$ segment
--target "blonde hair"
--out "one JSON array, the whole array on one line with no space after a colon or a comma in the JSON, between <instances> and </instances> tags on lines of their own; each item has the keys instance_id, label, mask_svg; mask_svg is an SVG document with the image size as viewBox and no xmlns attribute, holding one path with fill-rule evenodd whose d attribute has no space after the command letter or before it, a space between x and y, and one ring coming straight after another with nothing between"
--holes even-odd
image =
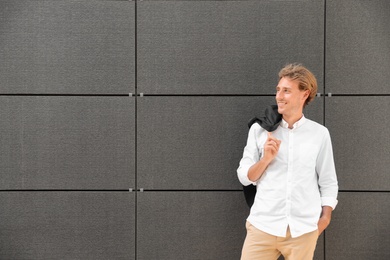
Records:
<instances>
[{"instance_id":1,"label":"blonde hair","mask_svg":"<svg viewBox=\"0 0 390 260\"><path fill-rule=\"evenodd\" d=\"M303 91L308 90L311 92L305 102L304 107L308 104L314 99L317 94L317 81L313 73L306 68L301 64L297 63L291 63L293 64L288 64L281 69L279 73L279 80L284 77L286 77L292 80L297 80L299 85L299 89Z\"/></svg>"}]
</instances>

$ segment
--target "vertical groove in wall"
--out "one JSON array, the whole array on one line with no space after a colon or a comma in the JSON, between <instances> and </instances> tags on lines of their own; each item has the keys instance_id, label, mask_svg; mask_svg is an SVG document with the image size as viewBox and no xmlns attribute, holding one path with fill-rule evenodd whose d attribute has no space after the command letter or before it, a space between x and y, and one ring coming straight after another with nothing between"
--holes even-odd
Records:
<instances>
[{"instance_id":1,"label":"vertical groove in wall","mask_svg":"<svg viewBox=\"0 0 390 260\"><path fill-rule=\"evenodd\" d=\"M326 0L324 0L324 26L323 47L323 87L324 94L323 97L323 123L325 127L326 125L325 113L326 105L326 97L325 99L326 93L325 95L326 91Z\"/></svg>"},{"instance_id":2,"label":"vertical groove in wall","mask_svg":"<svg viewBox=\"0 0 390 260\"><path fill-rule=\"evenodd\" d=\"M138 116L137 109L137 91L138 93L137 86L137 1L134 1L134 53L135 57L134 64L134 81L135 87L134 85L135 95L134 94L135 102L135 116L134 114L135 120L135 126L134 124L135 134L134 132L135 140L134 144L135 146L135 154L134 152L135 159L134 163L135 183L135 190L134 207L135 213L134 220L135 218L134 225L134 256L136 260L137 258L137 215L138 211L137 204L138 206L137 200L137 196L138 192L137 191L138 187L137 180L137 129Z\"/></svg>"}]
</instances>

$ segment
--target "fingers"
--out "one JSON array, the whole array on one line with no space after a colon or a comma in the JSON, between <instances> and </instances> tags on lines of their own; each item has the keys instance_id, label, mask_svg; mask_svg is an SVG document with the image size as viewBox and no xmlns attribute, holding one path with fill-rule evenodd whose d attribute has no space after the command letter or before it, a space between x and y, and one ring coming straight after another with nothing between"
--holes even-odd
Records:
<instances>
[{"instance_id":1,"label":"fingers","mask_svg":"<svg viewBox=\"0 0 390 260\"><path fill-rule=\"evenodd\" d=\"M279 147L281 143L281 140L278 139L272 136L272 133L268 132L267 144L271 144L275 146L276 148L280 148Z\"/></svg>"},{"instance_id":2,"label":"fingers","mask_svg":"<svg viewBox=\"0 0 390 260\"><path fill-rule=\"evenodd\" d=\"M273 136L272 135L269 131L268 133L268 137L266 141L264 146L265 154L274 158L278 152L281 142L282 141L278 139Z\"/></svg>"},{"instance_id":3,"label":"fingers","mask_svg":"<svg viewBox=\"0 0 390 260\"><path fill-rule=\"evenodd\" d=\"M325 220L322 218L320 218L317 225L318 225L318 231L319 235L327 228L330 222L331 221Z\"/></svg>"}]
</instances>

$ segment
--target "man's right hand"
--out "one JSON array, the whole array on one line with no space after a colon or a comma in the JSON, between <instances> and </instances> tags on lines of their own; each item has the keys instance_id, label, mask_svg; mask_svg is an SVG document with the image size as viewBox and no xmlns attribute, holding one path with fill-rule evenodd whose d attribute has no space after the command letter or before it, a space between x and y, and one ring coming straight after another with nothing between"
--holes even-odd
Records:
<instances>
[{"instance_id":1,"label":"man's right hand","mask_svg":"<svg viewBox=\"0 0 390 260\"><path fill-rule=\"evenodd\" d=\"M268 132L268 137L264 145L264 159L270 162L275 158L279 150L281 142L282 141L278 139L273 136L271 132Z\"/></svg>"},{"instance_id":2,"label":"man's right hand","mask_svg":"<svg viewBox=\"0 0 390 260\"><path fill-rule=\"evenodd\" d=\"M274 137L273 137L271 133L268 133L268 137L264 145L264 154L262 158L257 162L253 165L252 165L248 171L248 179L252 181L252 182L256 182L262 175L270 163L276 156L278 152L281 142L282 141L278 139Z\"/></svg>"}]
</instances>

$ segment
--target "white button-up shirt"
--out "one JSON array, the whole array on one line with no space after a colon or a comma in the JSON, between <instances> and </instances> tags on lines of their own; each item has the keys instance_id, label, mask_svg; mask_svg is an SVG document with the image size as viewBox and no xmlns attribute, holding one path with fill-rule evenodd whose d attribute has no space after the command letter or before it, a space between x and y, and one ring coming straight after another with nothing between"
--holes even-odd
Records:
<instances>
[{"instance_id":1,"label":"white button-up shirt","mask_svg":"<svg viewBox=\"0 0 390 260\"><path fill-rule=\"evenodd\" d=\"M237 173L240 181L245 186L251 184L257 185L256 197L247 220L258 229L275 236L285 237L288 225L293 238L318 229L317 225L323 206L329 206L334 209L337 204L338 184L335 170L331 140L327 128L313 121L307 119L303 116L299 121L295 123L292 129L288 129L288 123L283 120L279 127L271 134L282 141L277 155L267 168L259 180L254 183L248 179L248 169L261 158L264 144L267 138L267 131L256 123L252 125L249 131L247 142Z\"/></svg>"}]
</instances>

